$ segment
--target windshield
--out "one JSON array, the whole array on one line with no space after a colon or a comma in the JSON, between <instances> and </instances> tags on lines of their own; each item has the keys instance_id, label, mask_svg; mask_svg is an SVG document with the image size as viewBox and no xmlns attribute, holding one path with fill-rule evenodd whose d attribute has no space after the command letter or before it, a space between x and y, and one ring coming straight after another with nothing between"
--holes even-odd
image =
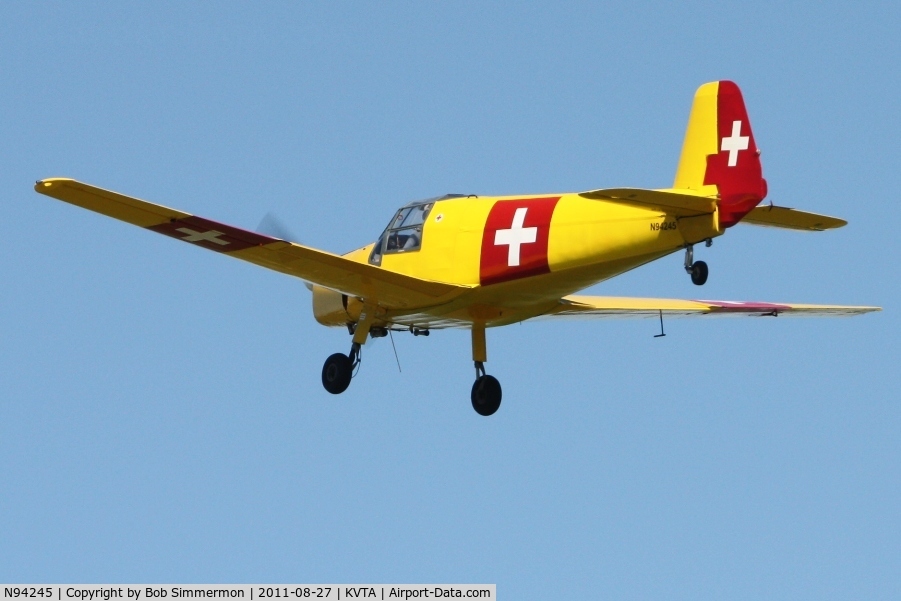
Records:
<instances>
[{"instance_id":1,"label":"windshield","mask_svg":"<svg viewBox=\"0 0 901 601\"><path fill-rule=\"evenodd\" d=\"M398 211L375 245L369 260L371 264L380 265L383 254L390 254L417 251L422 247L423 226L434 203L429 201L419 204L412 204L404 207Z\"/></svg>"}]
</instances>

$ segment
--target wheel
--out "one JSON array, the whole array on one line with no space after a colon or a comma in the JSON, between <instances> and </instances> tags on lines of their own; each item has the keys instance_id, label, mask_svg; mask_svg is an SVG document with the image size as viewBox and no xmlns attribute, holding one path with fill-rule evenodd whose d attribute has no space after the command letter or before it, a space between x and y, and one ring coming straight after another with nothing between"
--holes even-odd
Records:
<instances>
[{"instance_id":1,"label":"wheel","mask_svg":"<svg viewBox=\"0 0 901 601\"><path fill-rule=\"evenodd\" d=\"M483 416L489 416L495 413L498 409L501 403L502 395L501 385L497 379L490 375L483 375L476 379L473 385L471 395L472 406L476 412Z\"/></svg>"},{"instance_id":2,"label":"wheel","mask_svg":"<svg viewBox=\"0 0 901 601\"><path fill-rule=\"evenodd\" d=\"M333 394L339 394L345 391L349 386L353 373L353 364L348 356L341 353L335 353L327 358L323 366L322 373L322 384L327 391Z\"/></svg>"},{"instance_id":3,"label":"wheel","mask_svg":"<svg viewBox=\"0 0 901 601\"><path fill-rule=\"evenodd\" d=\"M706 263L702 261L697 261L692 264L691 269L691 279L692 283L699 286L704 285L708 278L708 267Z\"/></svg>"}]
</instances>

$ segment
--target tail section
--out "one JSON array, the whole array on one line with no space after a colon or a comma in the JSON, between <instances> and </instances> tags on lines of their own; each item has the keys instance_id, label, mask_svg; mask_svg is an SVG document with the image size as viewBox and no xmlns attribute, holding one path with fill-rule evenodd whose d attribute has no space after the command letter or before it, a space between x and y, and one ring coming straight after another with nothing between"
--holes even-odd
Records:
<instances>
[{"instance_id":1,"label":"tail section","mask_svg":"<svg viewBox=\"0 0 901 601\"><path fill-rule=\"evenodd\" d=\"M731 80L703 84L696 92L673 188L693 190L707 196L717 196L719 224L721 228L733 226L765 198L768 189L763 177L760 158L740 89Z\"/></svg>"}]
</instances>

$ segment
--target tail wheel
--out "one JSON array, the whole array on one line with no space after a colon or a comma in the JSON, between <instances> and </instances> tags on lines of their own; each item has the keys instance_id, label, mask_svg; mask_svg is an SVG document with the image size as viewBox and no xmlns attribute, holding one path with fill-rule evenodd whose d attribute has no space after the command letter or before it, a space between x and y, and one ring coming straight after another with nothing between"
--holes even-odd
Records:
<instances>
[{"instance_id":1,"label":"tail wheel","mask_svg":"<svg viewBox=\"0 0 901 601\"><path fill-rule=\"evenodd\" d=\"M501 403L502 395L501 385L497 379L490 375L482 375L476 379L473 385L471 395L472 406L477 413L483 416L489 416L494 414L498 409Z\"/></svg>"},{"instance_id":2,"label":"tail wheel","mask_svg":"<svg viewBox=\"0 0 901 601\"><path fill-rule=\"evenodd\" d=\"M707 264L703 261L697 261L692 264L690 270L691 280L693 284L700 286L705 284L708 278L708 274L709 272Z\"/></svg>"},{"instance_id":3,"label":"tail wheel","mask_svg":"<svg viewBox=\"0 0 901 601\"><path fill-rule=\"evenodd\" d=\"M353 364L349 356L339 353L335 353L327 358L323 366L322 373L322 384L327 391L332 394L339 394L345 391L349 386L353 373Z\"/></svg>"}]
</instances>

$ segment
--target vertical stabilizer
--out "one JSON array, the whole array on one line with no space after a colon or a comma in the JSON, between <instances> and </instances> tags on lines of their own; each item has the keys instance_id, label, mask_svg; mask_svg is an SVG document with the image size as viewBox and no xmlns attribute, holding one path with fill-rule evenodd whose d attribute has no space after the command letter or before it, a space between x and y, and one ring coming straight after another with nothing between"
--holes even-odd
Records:
<instances>
[{"instance_id":1,"label":"vertical stabilizer","mask_svg":"<svg viewBox=\"0 0 901 601\"><path fill-rule=\"evenodd\" d=\"M719 227L728 227L736 223L765 198L768 188L763 177L759 151L755 141L741 92L737 85L729 80L703 84L696 92L673 188L693 190L707 196L718 196Z\"/></svg>"}]
</instances>

